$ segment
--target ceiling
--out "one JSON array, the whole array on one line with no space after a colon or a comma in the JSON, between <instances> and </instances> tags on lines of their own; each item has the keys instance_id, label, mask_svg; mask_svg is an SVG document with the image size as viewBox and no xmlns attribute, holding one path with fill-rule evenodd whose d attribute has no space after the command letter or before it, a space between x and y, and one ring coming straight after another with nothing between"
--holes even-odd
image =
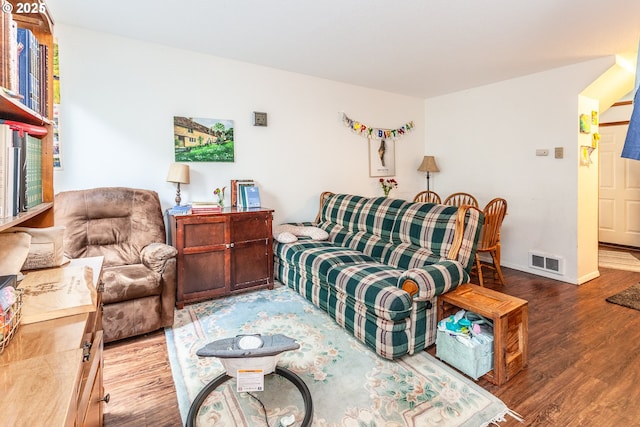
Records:
<instances>
[{"instance_id":1,"label":"ceiling","mask_svg":"<svg viewBox=\"0 0 640 427\"><path fill-rule=\"evenodd\" d=\"M637 52L640 38L640 0L292 0L108 0L47 0L55 22L113 34L371 88L423 98L440 95L609 55Z\"/></svg>"}]
</instances>

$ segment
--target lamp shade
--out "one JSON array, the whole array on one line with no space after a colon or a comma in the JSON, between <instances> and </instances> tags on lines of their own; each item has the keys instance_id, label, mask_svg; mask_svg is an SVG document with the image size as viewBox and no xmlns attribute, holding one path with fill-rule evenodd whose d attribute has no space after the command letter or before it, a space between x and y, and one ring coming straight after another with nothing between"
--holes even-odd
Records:
<instances>
[{"instance_id":1,"label":"lamp shade","mask_svg":"<svg viewBox=\"0 0 640 427\"><path fill-rule=\"evenodd\" d=\"M422 162L417 170L421 172L438 172L440 171L436 163L434 156L424 156Z\"/></svg>"},{"instance_id":2,"label":"lamp shade","mask_svg":"<svg viewBox=\"0 0 640 427\"><path fill-rule=\"evenodd\" d=\"M169 170L166 180L168 182L187 184L190 182L190 177L189 166L185 164L177 163L172 163Z\"/></svg>"}]
</instances>

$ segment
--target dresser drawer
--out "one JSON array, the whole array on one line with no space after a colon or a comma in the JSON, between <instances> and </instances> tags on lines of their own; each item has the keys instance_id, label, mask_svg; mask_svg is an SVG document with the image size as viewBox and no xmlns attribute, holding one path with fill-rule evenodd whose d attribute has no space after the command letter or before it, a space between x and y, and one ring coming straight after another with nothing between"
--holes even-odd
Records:
<instances>
[{"instance_id":1,"label":"dresser drawer","mask_svg":"<svg viewBox=\"0 0 640 427\"><path fill-rule=\"evenodd\" d=\"M82 376L79 389L78 397L76 426L91 425L97 425L86 418L96 404L101 405L100 401L93 402L92 399L96 400L102 398L102 383L101 379L103 363L103 332L100 330L95 333L95 339L88 345L83 348L83 361ZM94 390L95 387L99 387L99 390Z\"/></svg>"}]
</instances>

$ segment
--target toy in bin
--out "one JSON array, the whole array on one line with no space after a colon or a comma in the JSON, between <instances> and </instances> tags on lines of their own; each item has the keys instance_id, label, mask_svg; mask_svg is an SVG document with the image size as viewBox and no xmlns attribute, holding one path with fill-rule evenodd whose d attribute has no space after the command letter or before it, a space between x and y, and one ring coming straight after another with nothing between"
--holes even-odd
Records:
<instances>
[{"instance_id":1,"label":"toy in bin","mask_svg":"<svg viewBox=\"0 0 640 427\"><path fill-rule=\"evenodd\" d=\"M470 376L476 380L481 376L493 369L493 325L490 321L477 314L460 310L456 314L441 320L438 324L436 340L436 356Z\"/></svg>"}]
</instances>

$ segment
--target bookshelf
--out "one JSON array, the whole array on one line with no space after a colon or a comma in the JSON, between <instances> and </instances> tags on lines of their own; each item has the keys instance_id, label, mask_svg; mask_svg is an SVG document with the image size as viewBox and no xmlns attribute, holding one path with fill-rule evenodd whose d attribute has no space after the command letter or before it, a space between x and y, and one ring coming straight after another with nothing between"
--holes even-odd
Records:
<instances>
[{"instance_id":1,"label":"bookshelf","mask_svg":"<svg viewBox=\"0 0 640 427\"><path fill-rule=\"evenodd\" d=\"M0 119L12 120L34 125L43 126L47 129L47 134L41 138L42 144L41 172L43 193L42 197L43 203L29 209L15 217L0 218L0 231L13 226L46 227L53 225L53 201L54 197L53 184L53 135L54 131L52 118L53 114L53 56L54 52L53 21L48 9L44 3L35 10L29 10L29 13L17 13L19 4L25 4L16 0L7 0L14 7L12 16L18 27L30 30L41 45L47 46L48 53L46 63L46 79L39 83L46 85L46 99L42 100L45 106L38 112L34 111L26 106L20 101L7 94L4 89L0 89ZM2 44L2 54L5 59L7 44ZM1 86L6 82L0 82Z\"/></svg>"}]
</instances>

